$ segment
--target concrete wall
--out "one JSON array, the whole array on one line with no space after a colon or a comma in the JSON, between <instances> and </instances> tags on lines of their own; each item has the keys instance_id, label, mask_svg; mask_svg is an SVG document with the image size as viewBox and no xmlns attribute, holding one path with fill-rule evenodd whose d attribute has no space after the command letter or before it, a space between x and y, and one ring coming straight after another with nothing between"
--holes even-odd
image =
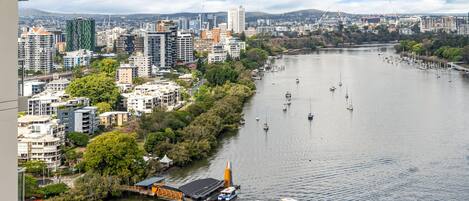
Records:
<instances>
[{"instance_id":1,"label":"concrete wall","mask_svg":"<svg viewBox=\"0 0 469 201\"><path fill-rule=\"evenodd\" d=\"M17 166L16 154L17 150L17 143L16 139L17 135L17 110L18 106L17 79L17 37L18 15L18 4L17 0L0 0L0 25L2 29L0 40L0 115L0 153L2 153L2 164L0 167L0 193L3 200L18 200L18 196L17 191L18 187Z\"/></svg>"}]
</instances>

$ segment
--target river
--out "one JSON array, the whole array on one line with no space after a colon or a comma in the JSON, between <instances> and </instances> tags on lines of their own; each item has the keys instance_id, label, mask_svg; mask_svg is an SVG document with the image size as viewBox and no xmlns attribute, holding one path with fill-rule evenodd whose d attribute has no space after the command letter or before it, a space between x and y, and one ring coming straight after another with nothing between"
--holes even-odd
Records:
<instances>
[{"instance_id":1,"label":"river","mask_svg":"<svg viewBox=\"0 0 469 201\"><path fill-rule=\"evenodd\" d=\"M170 172L167 176L169 181L177 186L199 178L211 177L221 179L226 162L231 160L235 184L241 185L238 200L277 200L286 197L302 200L467 200L469 196L469 81L454 71L440 71L441 78L437 79L435 70L423 71L406 64L392 64L383 62L383 57L395 54L390 47L362 47L349 49L329 49L306 55L287 56L277 61L277 65L285 65L285 71L266 73L263 80L257 81L257 93L244 107L246 123L237 134L224 137L218 150L208 159L197 163L193 166ZM292 91L292 103L286 113L282 111L286 91ZM348 111L344 96L347 89L355 107L353 112ZM311 123L307 119L310 105L315 116ZM262 125L266 120L271 128L267 133L263 131ZM333 84L338 88L333 94L328 90ZM339 73L342 77L343 87L338 87ZM384 56L378 56L379 49L384 52ZM299 84L294 83L296 78L301 79ZM258 123L256 117L261 119Z\"/></svg>"}]
</instances>

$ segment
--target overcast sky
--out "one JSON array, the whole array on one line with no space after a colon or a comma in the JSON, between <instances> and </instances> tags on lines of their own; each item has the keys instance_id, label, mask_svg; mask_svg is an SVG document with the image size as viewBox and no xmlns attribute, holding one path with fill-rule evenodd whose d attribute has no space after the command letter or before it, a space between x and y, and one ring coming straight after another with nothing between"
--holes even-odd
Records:
<instances>
[{"instance_id":1,"label":"overcast sky","mask_svg":"<svg viewBox=\"0 0 469 201\"><path fill-rule=\"evenodd\" d=\"M35 8L48 11L71 13L94 13L117 14L142 13L165 13L188 12L204 12L225 11L230 7L238 5L243 5L247 11L258 11L274 13L278 13L304 9L315 9L346 12L353 13L365 13L369 14L386 13L464 13L469 12L469 0L30 0L26 2L20 2L20 7L24 7Z\"/></svg>"}]
</instances>

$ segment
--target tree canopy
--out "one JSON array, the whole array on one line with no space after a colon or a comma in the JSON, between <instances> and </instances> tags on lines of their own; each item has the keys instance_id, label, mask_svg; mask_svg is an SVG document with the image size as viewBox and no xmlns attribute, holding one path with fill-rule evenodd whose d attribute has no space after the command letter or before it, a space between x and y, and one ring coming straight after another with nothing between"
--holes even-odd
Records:
<instances>
[{"instance_id":1,"label":"tree canopy","mask_svg":"<svg viewBox=\"0 0 469 201\"><path fill-rule=\"evenodd\" d=\"M87 147L84 157L84 162L88 171L93 171L105 176L117 176L125 180L129 180L132 178L138 178L142 175L144 170L143 151L139 148L134 135L125 134L117 131L105 133L93 139L93 140Z\"/></svg>"},{"instance_id":2,"label":"tree canopy","mask_svg":"<svg viewBox=\"0 0 469 201\"><path fill-rule=\"evenodd\" d=\"M106 59L98 60L92 62L91 66L97 70L98 72L105 73L107 76L114 77L116 73L117 68L119 67L119 63L117 60L108 58L104 58Z\"/></svg>"},{"instance_id":3,"label":"tree canopy","mask_svg":"<svg viewBox=\"0 0 469 201\"><path fill-rule=\"evenodd\" d=\"M90 98L91 103L95 104L103 102L109 103L110 105L115 106L119 99L120 95L118 87L116 86L113 78L109 77L102 73L97 74L93 74L80 78L72 80L70 84L66 89L67 93L74 97L86 97Z\"/></svg>"}]
</instances>

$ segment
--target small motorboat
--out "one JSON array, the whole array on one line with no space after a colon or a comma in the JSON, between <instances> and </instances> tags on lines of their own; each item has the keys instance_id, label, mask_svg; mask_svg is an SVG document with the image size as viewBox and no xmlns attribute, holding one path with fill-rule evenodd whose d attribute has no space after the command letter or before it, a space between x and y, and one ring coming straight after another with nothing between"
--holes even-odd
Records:
<instances>
[{"instance_id":1,"label":"small motorboat","mask_svg":"<svg viewBox=\"0 0 469 201\"><path fill-rule=\"evenodd\" d=\"M234 187L228 187L221 191L220 195L218 196L217 200L222 201L229 201L233 200L237 197L236 188Z\"/></svg>"},{"instance_id":2,"label":"small motorboat","mask_svg":"<svg viewBox=\"0 0 469 201\"><path fill-rule=\"evenodd\" d=\"M282 201L298 201L292 198L283 198L279 200Z\"/></svg>"},{"instance_id":3,"label":"small motorboat","mask_svg":"<svg viewBox=\"0 0 469 201\"><path fill-rule=\"evenodd\" d=\"M287 99L287 101L286 105L290 106L291 104L291 99Z\"/></svg>"},{"instance_id":4,"label":"small motorboat","mask_svg":"<svg viewBox=\"0 0 469 201\"><path fill-rule=\"evenodd\" d=\"M284 104L283 109L284 112L288 111L287 110L287 106L288 105Z\"/></svg>"},{"instance_id":5,"label":"small motorboat","mask_svg":"<svg viewBox=\"0 0 469 201\"><path fill-rule=\"evenodd\" d=\"M333 86L328 89L332 92L333 92L337 89L335 88L337 87Z\"/></svg>"},{"instance_id":6,"label":"small motorboat","mask_svg":"<svg viewBox=\"0 0 469 201\"><path fill-rule=\"evenodd\" d=\"M256 117L256 121L259 121L261 119L258 117Z\"/></svg>"},{"instance_id":7,"label":"small motorboat","mask_svg":"<svg viewBox=\"0 0 469 201\"><path fill-rule=\"evenodd\" d=\"M314 115L310 112L308 115L308 120L312 121L314 117Z\"/></svg>"},{"instance_id":8,"label":"small motorboat","mask_svg":"<svg viewBox=\"0 0 469 201\"><path fill-rule=\"evenodd\" d=\"M296 84L299 84L300 81L299 78L296 78Z\"/></svg>"}]
</instances>

